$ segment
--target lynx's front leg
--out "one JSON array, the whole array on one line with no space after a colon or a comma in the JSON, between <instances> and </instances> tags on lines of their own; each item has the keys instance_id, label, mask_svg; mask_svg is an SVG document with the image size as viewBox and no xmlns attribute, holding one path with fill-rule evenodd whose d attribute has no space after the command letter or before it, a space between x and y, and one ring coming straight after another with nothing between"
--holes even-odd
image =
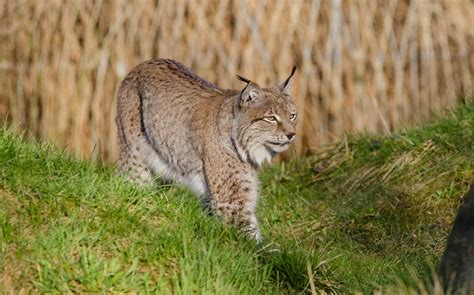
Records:
<instances>
[{"instance_id":1,"label":"lynx's front leg","mask_svg":"<svg viewBox=\"0 0 474 295\"><path fill-rule=\"evenodd\" d=\"M215 161L208 160L204 165L207 183L211 198L210 202L212 210L226 222L238 226L244 233L258 242L262 242L262 237L259 228L255 213L258 195L258 183L256 173L252 168L236 159L224 159L220 158Z\"/></svg>"}]
</instances>

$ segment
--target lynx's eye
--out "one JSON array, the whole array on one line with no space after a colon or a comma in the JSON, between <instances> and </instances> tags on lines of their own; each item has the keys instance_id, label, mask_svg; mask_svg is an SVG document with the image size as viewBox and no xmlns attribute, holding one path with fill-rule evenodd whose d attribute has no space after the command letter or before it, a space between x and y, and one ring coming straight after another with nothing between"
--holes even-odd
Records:
<instances>
[{"instance_id":1,"label":"lynx's eye","mask_svg":"<svg viewBox=\"0 0 474 295\"><path fill-rule=\"evenodd\" d=\"M267 116L262 119L270 123L277 123L278 121L278 120L277 116L271 115L272 116Z\"/></svg>"},{"instance_id":2,"label":"lynx's eye","mask_svg":"<svg viewBox=\"0 0 474 295\"><path fill-rule=\"evenodd\" d=\"M292 121L296 119L297 114L296 113L292 113L291 115L290 113L289 119Z\"/></svg>"}]
</instances>

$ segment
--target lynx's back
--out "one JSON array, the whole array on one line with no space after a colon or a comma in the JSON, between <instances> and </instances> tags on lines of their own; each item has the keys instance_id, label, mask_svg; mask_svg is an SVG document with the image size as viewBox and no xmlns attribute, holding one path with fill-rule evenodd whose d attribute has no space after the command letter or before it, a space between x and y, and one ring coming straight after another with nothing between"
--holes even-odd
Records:
<instances>
[{"instance_id":1,"label":"lynx's back","mask_svg":"<svg viewBox=\"0 0 474 295\"><path fill-rule=\"evenodd\" d=\"M257 167L277 153L286 149L295 136L296 109L288 93L288 88L291 76L281 84L270 88L261 88L256 84L242 77L247 84L243 90L224 90L198 76L182 64L169 59L159 59L143 63L134 68L121 84L118 94L118 106L117 121L119 136L120 153L118 165L130 178L142 183L148 182L156 176L181 183L189 187L199 195L204 203L225 220L234 223L244 223L247 232L257 239L261 238L254 213L258 190Z\"/></svg>"},{"instance_id":2,"label":"lynx's back","mask_svg":"<svg viewBox=\"0 0 474 295\"><path fill-rule=\"evenodd\" d=\"M173 179L177 173L183 177L202 168L198 160L193 142L195 138L193 122L209 105L204 100L213 99L215 104L220 102L225 91L196 75L183 65L172 60L160 59L146 62L137 66L123 81L118 94L118 113L117 122L119 129L121 151L119 166L130 172L133 177L139 177L143 182L153 178L150 169L157 168L167 178ZM151 156L154 152L160 156L160 161L167 163L167 167ZM138 149L144 149L146 159L138 161L145 156ZM149 167L151 163L154 167Z\"/></svg>"}]
</instances>

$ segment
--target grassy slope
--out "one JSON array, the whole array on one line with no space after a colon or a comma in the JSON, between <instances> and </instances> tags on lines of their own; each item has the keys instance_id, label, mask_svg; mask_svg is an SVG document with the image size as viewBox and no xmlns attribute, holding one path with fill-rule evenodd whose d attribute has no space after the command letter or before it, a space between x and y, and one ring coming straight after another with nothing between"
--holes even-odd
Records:
<instances>
[{"instance_id":1,"label":"grassy slope","mask_svg":"<svg viewBox=\"0 0 474 295\"><path fill-rule=\"evenodd\" d=\"M296 159L283 165L269 166L262 175L262 196L258 212L267 244L262 249L240 236L234 229L223 226L212 217L202 212L197 202L189 192L176 186L137 188L115 176L112 169L77 161L53 148L22 140L5 131L0 131L0 288L7 290L74 291L118 291L174 289L177 294L200 290L206 293L266 293L310 290L310 280L316 289L344 292L360 291L367 293L397 283L401 279L409 282L411 269L419 276L428 276L431 267L438 262L460 197L474 178L474 104L470 103L432 124L390 136L358 136L328 148L315 157Z\"/></svg>"}]
</instances>

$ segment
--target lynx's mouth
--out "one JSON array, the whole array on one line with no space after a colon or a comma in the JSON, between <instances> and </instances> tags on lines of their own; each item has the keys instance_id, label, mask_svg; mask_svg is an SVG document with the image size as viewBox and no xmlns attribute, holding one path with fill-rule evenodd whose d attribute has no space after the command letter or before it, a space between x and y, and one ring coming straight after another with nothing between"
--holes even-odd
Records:
<instances>
[{"instance_id":1,"label":"lynx's mouth","mask_svg":"<svg viewBox=\"0 0 474 295\"><path fill-rule=\"evenodd\" d=\"M279 142L267 141L266 143L269 145L284 147L282 146L288 146L291 142L292 141Z\"/></svg>"},{"instance_id":2,"label":"lynx's mouth","mask_svg":"<svg viewBox=\"0 0 474 295\"><path fill-rule=\"evenodd\" d=\"M272 151L276 153L281 152L287 149L289 146L291 142L292 141L279 142L267 141L265 145Z\"/></svg>"}]
</instances>

